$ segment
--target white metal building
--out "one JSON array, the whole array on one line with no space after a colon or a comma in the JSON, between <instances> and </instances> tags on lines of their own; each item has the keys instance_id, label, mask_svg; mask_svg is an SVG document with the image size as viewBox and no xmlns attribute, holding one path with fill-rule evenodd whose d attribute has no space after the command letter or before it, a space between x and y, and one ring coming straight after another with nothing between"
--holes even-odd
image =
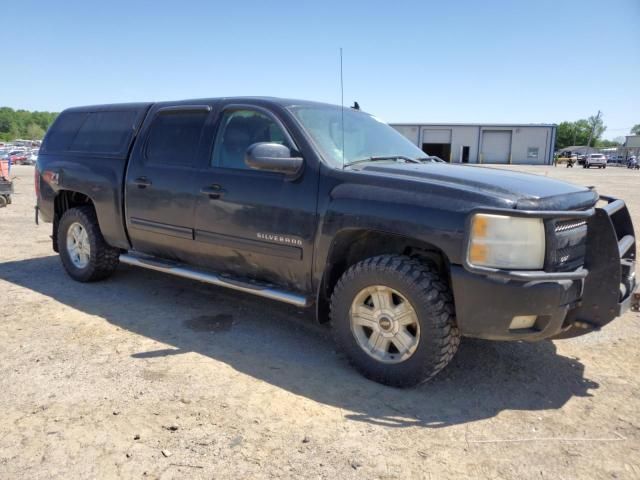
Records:
<instances>
[{"instance_id":1,"label":"white metal building","mask_svg":"<svg viewBox=\"0 0 640 480\"><path fill-rule=\"evenodd\" d=\"M437 156L452 163L534 164L552 164L556 134L556 125L550 124L430 124L390 124L398 131L428 154Z\"/></svg>"}]
</instances>

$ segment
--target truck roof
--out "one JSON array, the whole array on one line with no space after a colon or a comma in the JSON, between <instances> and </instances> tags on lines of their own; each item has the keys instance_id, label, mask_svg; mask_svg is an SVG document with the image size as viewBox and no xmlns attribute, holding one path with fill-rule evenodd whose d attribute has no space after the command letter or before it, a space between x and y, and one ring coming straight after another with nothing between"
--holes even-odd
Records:
<instances>
[{"instance_id":1,"label":"truck roof","mask_svg":"<svg viewBox=\"0 0 640 480\"><path fill-rule=\"evenodd\" d=\"M171 101L149 102L115 103L72 107L64 110L66 112L86 112L122 110L134 110L145 109L153 105L171 105L190 104L220 102L220 101L241 103L250 101L253 102L257 101L264 104L274 104L286 107L294 106L309 105L335 107L336 105L326 103L307 100L282 98L263 96L239 96L235 97L219 97L205 98L187 99Z\"/></svg>"}]
</instances>

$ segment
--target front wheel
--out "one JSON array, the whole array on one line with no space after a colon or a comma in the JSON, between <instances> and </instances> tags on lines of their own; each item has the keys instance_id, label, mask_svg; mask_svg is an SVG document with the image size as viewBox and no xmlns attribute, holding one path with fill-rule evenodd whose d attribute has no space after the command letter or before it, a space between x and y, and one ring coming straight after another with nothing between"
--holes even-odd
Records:
<instances>
[{"instance_id":1,"label":"front wheel","mask_svg":"<svg viewBox=\"0 0 640 480\"><path fill-rule=\"evenodd\" d=\"M397 255L383 255L367 259L354 265L345 272L336 285L331 300L331 318L333 335L338 346L347 356L351 362L365 377L384 384L396 387L409 387L431 379L450 362L458 348L460 337L455 321L453 298L447 283L435 269L409 257Z\"/></svg>"},{"instance_id":2,"label":"front wheel","mask_svg":"<svg viewBox=\"0 0 640 480\"><path fill-rule=\"evenodd\" d=\"M108 245L102 236L94 209L90 206L68 209L59 221L57 239L57 245L64 268L73 279L83 282L89 282L103 279L109 277L115 270L119 262L119 250Z\"/></svg>"}]
</instances>

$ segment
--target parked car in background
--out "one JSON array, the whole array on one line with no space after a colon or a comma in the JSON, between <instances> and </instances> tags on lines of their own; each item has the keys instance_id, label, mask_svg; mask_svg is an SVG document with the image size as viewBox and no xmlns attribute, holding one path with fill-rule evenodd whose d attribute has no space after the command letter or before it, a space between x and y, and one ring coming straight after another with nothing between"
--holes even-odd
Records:
<instances>
[{"instance_id":1,"label":"parked car in background","mask_svg":"<svg viewBox=\"0 0 640 480\"><path fill-rule=\"evenodd\" d=\"M25 164L30 165L35 165L38 159L38 155L39 151L37 150L33 150L29 153L27 161L26 160Z\"/></svg>"},{"instance_id":2,"label":"parked car in background","mask_svg":"<svg viewBox=\"0 0 640 480\"><path fill-rule=\"evenodd\" d=\"M593 153L586 156L583 167L586 168L596 167L601 168L606 168L607 162L605 155L597 153Z\"/></svg>"},{"instance_id":3,"label":"parked car in background","mask_svg":"<svg viewBox=\"0 0 640 480\"><path fill-rule=\"evenodd\" d=\"M20 152L9 156L9 159L13 165L20 165L25 164L25 163L28 159L28 154L24 152Z\"/></svg>"},{"instance_id":4,"label":"parked car in background","mask_svg":"<svg viewBox=\"0 0 640 480\"><path fill-rule=\"evenodd\" d=\"M7 160L11 160L12 165L34 165L37 161L39 152L38 148L31 149L19 148L12 147L10 148L0 148L0 159Z\"/></svg>"}]
</instances>

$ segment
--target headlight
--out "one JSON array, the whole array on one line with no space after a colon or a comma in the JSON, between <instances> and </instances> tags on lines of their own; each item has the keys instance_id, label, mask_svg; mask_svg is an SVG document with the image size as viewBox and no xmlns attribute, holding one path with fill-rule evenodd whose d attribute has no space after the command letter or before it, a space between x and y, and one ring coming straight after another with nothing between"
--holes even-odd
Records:
<instances>
[{"instance_id":1,"label":"headlight","mask_svg":"<svg viewBox=\"0 0 640 480\"><path fill-rule=\"evenodd\" d=\"M517 217L488 214L477 214L472 218L467 255L468 263L475 266L510 269L524 269L539 270L543 268L545 255L545 236L543 220L539 218Z\"/></svg>"}]
</instances>

